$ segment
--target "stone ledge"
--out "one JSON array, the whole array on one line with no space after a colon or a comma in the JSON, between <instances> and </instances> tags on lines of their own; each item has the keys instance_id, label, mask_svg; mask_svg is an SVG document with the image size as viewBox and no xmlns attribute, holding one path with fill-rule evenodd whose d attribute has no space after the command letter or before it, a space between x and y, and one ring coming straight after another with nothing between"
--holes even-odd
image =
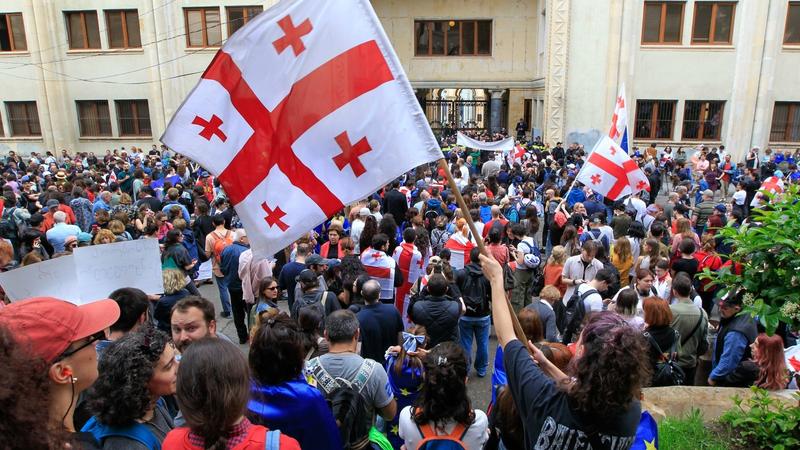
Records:
<instances>
[{"instance_id":1,"label":"stone ledge","mask_svg":"<svg viewBox=\"0 0 800 450\"><path fill-rule=\"evenodd\" d=\"M658 421L666 417L677 418L689 413L693 408L701 411L705 420L716 420L726 411L734 406L732 398L735 394L744 399L752 397L753 392L748 388L699 387L692 386L673 386L669 387L643 388L643 394L642 409L650 412L653 417ZM797 401L793 397L794 390L783 390L770 393L773 397L777 398L788 404L797 405Z\"/></svg>"}]
</instances>

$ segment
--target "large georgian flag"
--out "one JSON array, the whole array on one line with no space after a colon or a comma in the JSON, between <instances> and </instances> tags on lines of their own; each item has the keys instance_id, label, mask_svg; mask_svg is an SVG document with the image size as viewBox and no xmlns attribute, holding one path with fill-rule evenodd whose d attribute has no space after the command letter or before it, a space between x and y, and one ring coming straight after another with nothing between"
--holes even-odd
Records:
<instances>
[{"instance_id":1,"label":"large georgian flag","mask_svg":"<svg viewBox=\"0 0 800 450\"><path fill-rule=\"evenodd\" d=\"M634 161L625 153L621 147L608 136L604 136L595 146L578 174L576 179L596 192L612 200L617 200L624 196L650 188L647 177Z\"/></svg>"},{"instance_id":2,"label":"large georgian flag","mask_svg":"<svg viewBox=\"0 0 800 450\"><path fill-rule=\"evenodd\" d=\"M248 231L251 247L262 257L277 252L351 202L362 199L392 179L414 167L443 157L399 61L368 0L300 0L282 1L255 18L229 38L174 116L161 140L172 149L195 160L217 177Z\"/></svg>"}]
</instances>

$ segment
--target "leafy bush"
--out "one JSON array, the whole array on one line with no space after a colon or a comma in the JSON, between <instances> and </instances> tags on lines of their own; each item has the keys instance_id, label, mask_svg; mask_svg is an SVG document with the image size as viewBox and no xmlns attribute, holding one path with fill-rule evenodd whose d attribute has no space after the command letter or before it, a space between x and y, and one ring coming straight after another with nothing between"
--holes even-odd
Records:
<instances>
[{"instance_id":1,"label":"leafy bush","mask_svg":"<svg viewBox=\"0 0 800 450\"><path fill-rule=\"evenodd\" d=\"M755 387L750 387L754 394L749 400L743 400L738 396L734 396L735 407L728 411L720 417L720 422L729 426L735 443L746 448L760 448L777 450L800 449L800 407L788 405L770 396L768 391ZM795 393L796 398L800 401L800 394Z\"/></svg>"},{"instance_id":2,"label":"leafy bush","mask_svg":"<svg viewBox=\"0 0 800 450\"><path fill-rule=\"evenodd\" d=\"M772 201L768 209L758 209L753 211L750 225L743 225L739 228L725 227L718 231L725 241L732 244L731 260L742 265L741 274L734 274L726 267L714 273L706 269L699 277L712 280L711 284L719 286L722 294L742 286L746 292L744 299L745 311L759 318L769 334L773 334L780 320L797 327L800 323L800 248L800 187L792 184L780 198L771 195Z\"/></svg>"},{"instance_id":3,"label":"leafy bush","mask_svg":"<svg viewBox=\"0 0 800 450\"><path fill-rule=\"evenodd\" d=\"M727 450L728 448L723 439L706 426L700 411L696 409L692 409L686 416L679 418L665 418L659 425L659 447L663 449L674 450Z\"/></svg>"}]
</instances>

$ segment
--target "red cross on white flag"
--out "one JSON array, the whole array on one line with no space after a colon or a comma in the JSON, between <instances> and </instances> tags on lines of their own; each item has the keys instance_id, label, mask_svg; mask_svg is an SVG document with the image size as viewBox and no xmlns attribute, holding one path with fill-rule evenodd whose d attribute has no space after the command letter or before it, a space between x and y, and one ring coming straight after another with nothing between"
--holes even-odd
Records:
<instances>
[{"instance_id":1,"label":"red cross on white flag","mask_svg":"<svg viewBox=\"0 0 800 450\"><path fill-rule=\"evenodd\" d=\"M625 85L623 84L620 88L618 96L616 98L614 112L612 118L612 124L609 133L609 137L614 141L621 139L627 126L628 117L627 112L627 102L625 96Z\"/></svg>"},{"instance_id":2,"label":"red cross on white flag","mask_svg":"<svg viewBox=\"0 0 800 450\"><path fill-rule=\"evenodd\" d=\"M594 191L612 200L617 200L622 197L643 190L649 190L649 183L645 174L638 166L610 137L604 136L594 147L576 179L589 187Z\"/></svg>"},{"instance_id":3,"label":"red cross on white flag","mask_svg":"<svg viewBox=\"0 0 800 450\"><path fill-rule=\"evenodd\" d=\"M217 177L248 231L251 246L258 255L272 255L350 203L362 199L392 179L417 166L441 158L441 152L403 70L368 0L302 0L279 3L262 13L229 38L171 120L162 142L199 163Z\"/></svg>"}]
</instances>

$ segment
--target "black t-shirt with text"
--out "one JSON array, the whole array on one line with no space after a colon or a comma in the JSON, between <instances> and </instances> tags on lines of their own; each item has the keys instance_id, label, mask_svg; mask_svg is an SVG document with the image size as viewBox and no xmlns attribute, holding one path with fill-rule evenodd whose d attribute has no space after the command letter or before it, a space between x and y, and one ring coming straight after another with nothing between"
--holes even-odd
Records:
<instances>
[{"instance_id":1,"label":"black t-shirt with text","mask_svg":"<svg viewBox=\"0 0 800 450\"><path fill-rule=\"evenodd\" d=\"M525 429L525 448L535 450L584 450L593 449L587 434L596 429L604 449L613 450L622 450L629 449L634 441L641 414L641 404L635 400L623 414L611 414L607 411L595 411L590 418L582 417L570 407L567 394L556 387L555 382L544 374L538 366L534 364L528 352L519 340L514 340L504 347L504 362L507 375L508 384Z\"/></svg>"}]
</instances>

